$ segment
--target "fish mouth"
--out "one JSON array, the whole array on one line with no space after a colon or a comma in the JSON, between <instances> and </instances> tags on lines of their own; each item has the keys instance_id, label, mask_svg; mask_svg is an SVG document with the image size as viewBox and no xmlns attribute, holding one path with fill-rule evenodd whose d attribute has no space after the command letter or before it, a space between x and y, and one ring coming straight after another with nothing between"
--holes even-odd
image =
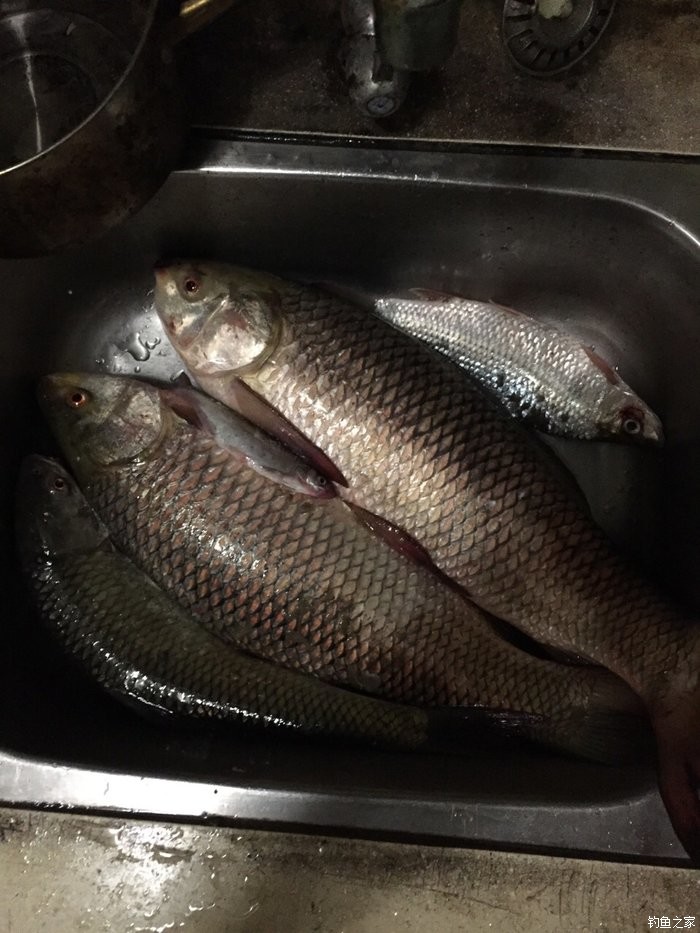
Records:
<instances>
[{"instance_id":1,"label":"fish mouth","mask_svg":"<svg viewBox=\"0 0 700 933\"><path fill-rule=\"evenodd\" d=\"M645 426L644 435L644 439L658 446L662 446L665 442L665 435L661 420L654 413L650 413L650 423Z\"/></svg>"}]
</instances>

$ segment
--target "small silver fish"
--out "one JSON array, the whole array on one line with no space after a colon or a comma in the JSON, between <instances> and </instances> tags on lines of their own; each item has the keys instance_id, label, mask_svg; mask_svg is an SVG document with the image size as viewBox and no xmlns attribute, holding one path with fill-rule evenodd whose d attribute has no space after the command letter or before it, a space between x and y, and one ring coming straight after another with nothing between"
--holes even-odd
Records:
<instances>
[{"instance_id":1,"label":"small silver fish","mask_svg":"<svg viewBox=\"0 0 700 933\"><path fill-rule=\"evenodd\" d=\"M548 433L579 439L604 439L662 444L663 429L659 418L596 352L570 335L521 313L499 305L417 290L414 298L384 297L375 301L375 311L383 318L411 335L420 339L458 364L502 402L510 414Z\"/></svg>"}]
</instances>

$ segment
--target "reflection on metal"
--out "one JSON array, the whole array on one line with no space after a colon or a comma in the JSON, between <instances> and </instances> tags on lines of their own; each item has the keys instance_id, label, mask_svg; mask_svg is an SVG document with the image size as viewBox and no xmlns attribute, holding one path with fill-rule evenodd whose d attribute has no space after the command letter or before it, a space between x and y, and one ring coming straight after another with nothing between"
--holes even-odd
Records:
<instances>
[{"instance_id":1,"label":"reflection on metal","mask_svg":"<svg viewBox=\"0 0 700 933\"><path fill-rule=\"evenodd\" d=\"M159 188L178 158L185 130L171 43L194 31L231 4L232 0L186 0L180 17L163 17L160 0L122 0L118 4L96 0L68 3L57 0L14 0L0 5L0 256L40 255L92 239L133 213Z\"/></svg>"},{"instance_id":2,"label":"reflection on metal","mask_svg":"<svg viewBox=\"0 0 700 933\"><path fill-rule=\"evenodd\" d=\"M345 35L341 46L340 59L351 100L361 113L373 118L387 117L396 112L403 102L408 91L409 79L408 74L396 70L390 66L378 49L373 0L345 0L340 8Z\"/></svg>"},{"instance_id":3,"label":"reflection on metal","mask_svg":"<svg viewBox=\"0 0 700 933\"><path fill-rule=\"evenodd\" d=\"M425 71L441 67L452 51L456 42L462 0L342 0L341 14L345 35L341 50L341 60L351 99L362 113L375 118L389 116L399 108L407 94L410 72Z\"/></svg>"}]
</instances>

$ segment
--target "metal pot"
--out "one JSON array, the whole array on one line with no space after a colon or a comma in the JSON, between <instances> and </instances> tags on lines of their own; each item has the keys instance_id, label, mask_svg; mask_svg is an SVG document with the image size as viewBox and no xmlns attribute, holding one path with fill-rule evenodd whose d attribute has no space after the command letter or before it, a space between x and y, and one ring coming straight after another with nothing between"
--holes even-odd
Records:
<instances>
[{"instance_id":1,"label":"metal pot","mask_svg":"<svg viewBox=\"0 0 700 933\"><path fill-rule=\"evenodd\" d=\"M230 5L233 0L185 0L170 8L164 0L5 0L0 20L0 256L35 256L89 240L136 211L161 185L177 161L185 127L177 88L173 44Z\"/></svg>"}]
</instances>

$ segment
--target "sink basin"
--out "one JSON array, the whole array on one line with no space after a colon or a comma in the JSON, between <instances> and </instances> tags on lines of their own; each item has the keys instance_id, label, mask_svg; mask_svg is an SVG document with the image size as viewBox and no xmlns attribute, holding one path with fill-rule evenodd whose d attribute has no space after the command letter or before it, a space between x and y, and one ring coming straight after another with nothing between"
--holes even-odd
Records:
<instances>
[{"instance_id":1,"label":"sink basin","mask_svg":"<svg viewBox=\"0 0 700 933\"><path fill-rule=\"evenodd\" d=\"M700 610L700 315L700 166L690 162L510 153L495 150L430 152L201 138L194 138L185 163L141 214L93 246L38 261L0 261L4 338L0 347L5 450L1 473L3 626L0 716L0 803L113 811L343 832L666 862L686 861L656 791L653 767L611 768L547 755L536 750L473 748L461 756L406 755L237 733L177 729L146 720L102 694L63 658L30 610L17 572L11 532L15 474L24 452L55 452L33 398L33 382L47 370L82 368L168 378L180 370L152 310L152 264L158 256L183 254L222 258L356 290L360 299L417 284L501 302L562 324L596 347L663 418L669 440L663 449L563 442L552 444L577 475L602 526L678 598Z\"/></svg>"}]
</instances>

